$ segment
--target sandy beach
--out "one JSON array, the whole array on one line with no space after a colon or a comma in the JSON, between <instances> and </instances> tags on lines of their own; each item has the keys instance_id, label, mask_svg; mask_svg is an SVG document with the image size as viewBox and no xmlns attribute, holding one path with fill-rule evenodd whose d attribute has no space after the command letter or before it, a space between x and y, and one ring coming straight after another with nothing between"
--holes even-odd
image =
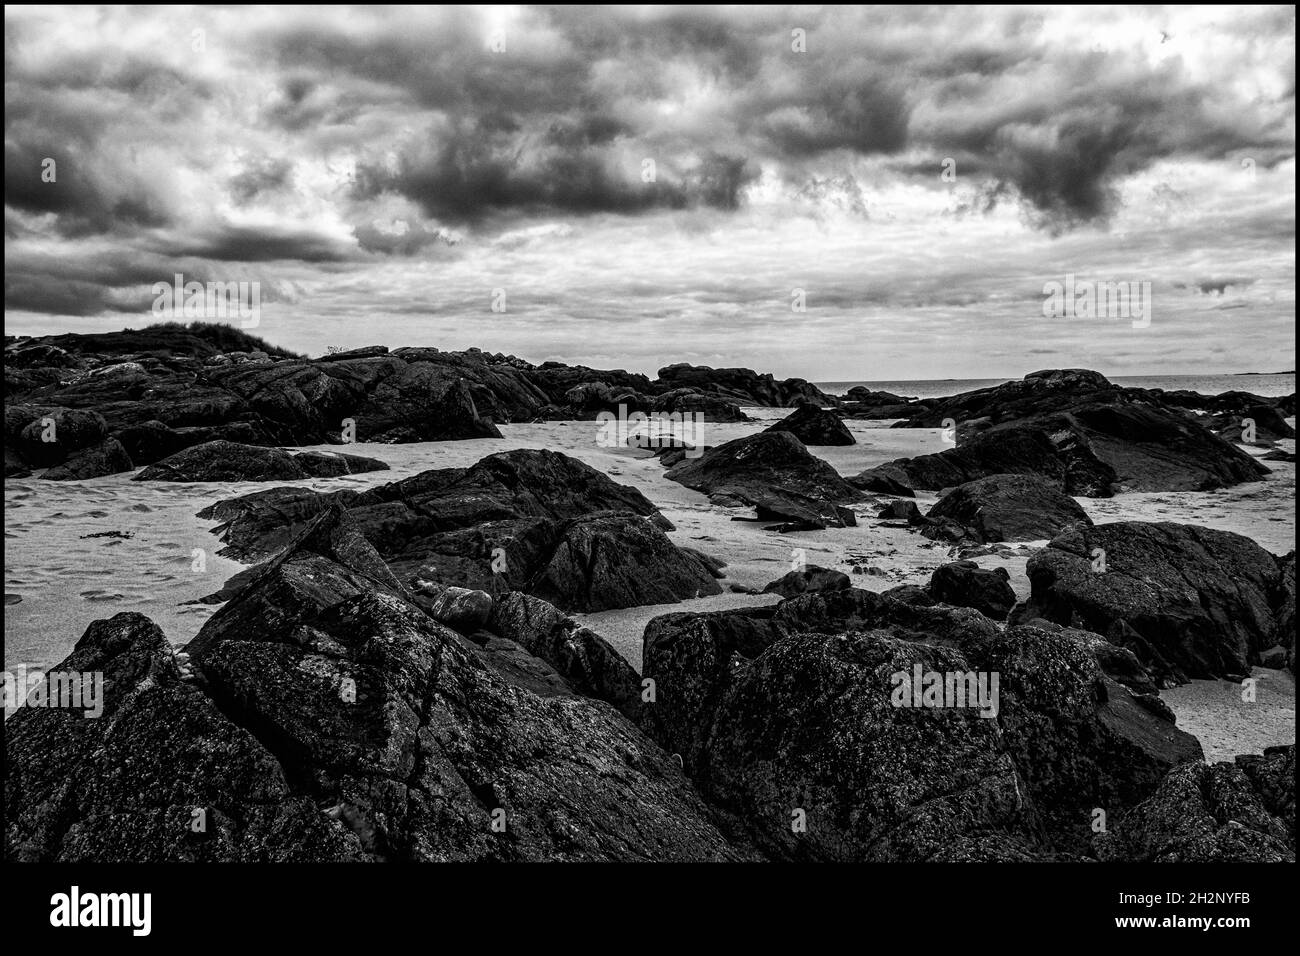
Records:
<instances>
[{"instance_id":1,"label":"sandy beach","mask_svg":"<svg viewBox=\"0 0 1300 956\"><path fill-rule=\"evenodd\" d=\"M347 450L386 461L392 470L339 478L291 482L192 483L133 482L127 474L74 482L45 482L32 478L6 480L5 667L46 668L64 656L91 621L125 610L138 610L156 621L175 645L189 641L219 606L195 603L245 566L217 555L221 543L195 514L211 502L276 485L294 484L324 490L379 485L432 468L467 466L490 454L515 448L551 449L569 454L645 494L676 526L670 538L727 562L723 594L674 604L646 606L575 616L606 638L639 671L645 623L661 614L775 603L777 596L733 591L760 588L788 571L800 548L807 563L847 572L857 587L879 591L901 584L925 584L936 567L957 557L955 549L874 517L884 496L854 506L858 527L780 534L751 519L751 509L714 506L704 495L664 478L660 461L645 451L600 447L593 421L502 425L503 438L399 445L358 443ZM1295 464L1270 461L1271 479L1212 492L1125 494L1109 499L1077 498L1096 522L1128 520L1185 522L1245 534L1276 555L1295 549ZM1264 672L1256 704L1233 703L1234 685L1200 681L1163 693L1182 726L1200 738L1212 760L1295 740L1294 681L1284 672ZM858 444L814 450L845 476L896 458L941 451L946 447L940 429L891 429L886 422L848 420ZM1019 599L1028 594L1025 564L1042 542L1019 542L1013 552L977 557L981 566L1006 566ZM706 441L713 445L756 432L782 416L783 409L750 408L751 422L709 425ZM916 498L923 512L937 499L932 495Z\"/></svg>"}]
</instances>

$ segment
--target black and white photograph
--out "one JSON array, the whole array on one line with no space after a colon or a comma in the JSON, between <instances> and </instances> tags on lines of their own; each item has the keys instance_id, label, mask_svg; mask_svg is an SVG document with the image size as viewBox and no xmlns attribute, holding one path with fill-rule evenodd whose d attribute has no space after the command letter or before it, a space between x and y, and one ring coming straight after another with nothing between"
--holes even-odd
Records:
<instances>
[{"instance_id":1,"label":"black and white photograph","mask_svg":"<svg viewBox=\"0 0 1300 956\"><path fill-rule=\"evenodd\" d=\"M293 863L337 886L346 863L853 863L888 893L908 862L941 879L965 862L1033 884L1147 874L1087 904L1113 937L1160 925L1242 942L1266 915L1230 882L1161 881L1159 865L1295 863L1295 12L1293 6L39 6L5 7L4 859L63 882L32 923L149 935L149 900L63 875L83 865L188 864L160 881L209 872L234 895L286 881Z\"/></svg>"}]
</instances>

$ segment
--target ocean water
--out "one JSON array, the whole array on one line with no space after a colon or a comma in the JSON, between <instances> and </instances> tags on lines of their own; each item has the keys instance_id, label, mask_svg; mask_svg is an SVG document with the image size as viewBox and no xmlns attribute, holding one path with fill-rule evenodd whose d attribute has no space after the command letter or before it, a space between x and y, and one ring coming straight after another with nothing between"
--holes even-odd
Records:
<instances>
[{"instance_id":1,"label":"ocean water","mask_svg":"<svg viewBox=\"0 0 1300 956\"><path fill-rule=\"evenodd\" d=\"M1297 389L1295 372L1263 374L1230 375L1107 376L1114 384L1127 387L1158 388L1170 391L1187 390L1212 395L1228 391L1244 391L1267 397L1277 397L1291 394ZM994 386L1013 380L1006 378L985 379L897 380L824 382L814 383L826 393L840 395L859 385L908 397L927 398L951 396L960 393Z\"/></svg>"}]
</instances>

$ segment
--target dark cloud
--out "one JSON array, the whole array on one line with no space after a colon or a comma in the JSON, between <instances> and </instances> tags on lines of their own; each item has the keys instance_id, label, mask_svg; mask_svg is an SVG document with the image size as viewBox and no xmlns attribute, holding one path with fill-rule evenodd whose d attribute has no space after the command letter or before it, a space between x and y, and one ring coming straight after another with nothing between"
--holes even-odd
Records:
<instances>
[{"instance_id":1,"label":"dark cloud","mask_svg":"<svg viewBox=\"0 0 1300 956\"><path fill-rule=\"evenodd\" d=\"M184 240L173 247L174 254L220 261L245 262L261 262L281 260L296 260L304 262L321 262L342 261L349 258L349 251L334 240L314 233L298 231L279 231L260 228L227 226L211 230L203 235Z\"/></svg>"}]
</instances>

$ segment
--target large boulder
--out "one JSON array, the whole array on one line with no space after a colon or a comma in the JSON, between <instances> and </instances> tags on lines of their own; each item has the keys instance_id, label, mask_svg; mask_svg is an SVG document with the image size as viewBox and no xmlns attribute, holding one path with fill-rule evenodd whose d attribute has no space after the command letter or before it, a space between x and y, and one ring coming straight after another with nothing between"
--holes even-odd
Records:
<instances>
[{"instance_id":1,"label":"large boulder","mask_svg":"<svg viewBox=\"0 0 1300 956\"><path fill-rule=\"evenodd\" d=\"M1171 768L1203 754L1196 739L1176 729L1168 709L1106 678L1088 642L1069 633L1033 627L1004 630L973 610L901 600L856 589L805 594L774 606L704 614L671 614L652 620L645 631L644 676L654 681L655 699L643 711L643 725L682 760L703 791L770 855L785 859L884 860L990 859L990 844L1014 848L1017 858L1045 858L1055 852L1084 853L1093 808L1130 806L1150 795ZM984 675L986 692L998 677L991 708L910 708L896 705L897 675L913 675L917 666L924 673ZM792 827L792 819L806 821L804 832Z\"/></svg>"},{"instance_id":2,"label":"large boulder","mask_svg":"<svg viewBox=\"0 0 1300 956\"><path fill-rule=\"evenodd\" d=\"M1234 763L1188 763L1173 770L1149 799L1108 822L1107 829L1094 838L1094 848L1099 859L1108 862L1164 862L1197 863L1295 862L1295 745L1267 748L1262 755L1238 756Z\"/></svg>"},{"instance_id":3,"label":"large boulder","mask_svg":"<svg viewBox=\"0 0 1300 956\"><path fill-rule=\"evenodd\" d=\"M73 451L64 461L44 471L39 477L44 480L81 480L107 476L131 470L134 466L130 457L117 439L110 438L101 443Z\"/></svg>"},{"instance_id":4,"label":"large boulder","mask_svg":"<svg viewBox=\"0 0 1300 956\"><path fill-rule=\"evenodd\" d=\"M1066 494L1100 497L1110 496L1117 477L1113 468L1099 460L1088 447L1068 431L1053 436L1040 428L1026 425L1011 425L994 430L954 435L959 441L952 449L908 459L899 459L867 469L849 480L864 491L911 495L917 490L941 490L997 475L1013 474L1039 476Z\"/></svg>"},{"instance_id":5,"label":"large boulder","mask_svg":"<svg viewBox=\"0 0 1300 956\"><path fill-rule=\"evenodd\" d=\"M1247 674L1261 651L1274 645L1281 590L1279 560L1242 535L1197 526L1172 523L1118 522L1091 527L1075 526L1054 539L1026 564L1032 590L1027 602L1012 613L1013 622L1038 618L1099 633L1132 650L1156 678L1169 685L1194 679L1239 678Z\"/></svg>"},{"instance_id":6,"label":"large boulder","mask_svg":"<svg viewBox=\"0 0 1300 956\"><path fill-rule=\"evenodd\" d=\"M157 628L136 614L94 624L65 666L106 672L104 718L85 721L64 711L23 709L7 724L6 857L33 860L611 860L717 860L737 857L675 761L606 703L568 694L541 696L504 679L473 644L439 624L406 599L382 562L337 508L319 518L208 622L188 648L189 662L178 660ZM203 818L208 832L196 835L191 821Z\"/></svg>"},{"instance_id":7,"label":"large boulder","mask_svg":"<svg viewBox=\"0 0 1300 956\"><path fill-rule=\"evenodd\" d=\"M791 407L807 402L817 405L835 406L836 400L805 380L796 378L777 381L769 373L760 374L750 369L740 368L714 368L678 363L658 369L658 381L665 390L688 387L715 393L727 400L744 406L777 407Z\"/></svg>"},{"instance_id":8,"label":"large boulder","mask_svg":"<svg viewBox=\"0 0 1300 956\"><path fill-rule=\"evenodd\" d=\"M1005 621L1016 600L1015 593L1009 582L1009 572L1003 567L985 569L972 561L959 561L942 565L933 572L928 587L930 594L938 601L955 606L972 608L996 621Z\"/></svg>"},{"instance_id":9,"label":"large boulder","mask_svg":"<svg viewBox=\"0 0 1300 956\"><path fill-rule=\"evenodd\" d=\"M847 574L815 565L808 565L802 569L790 571L775 581L771 582L762 589L764 593L776 593L783 597L791 597L810 591L833 590L844 590L851 587L851 581Z\"/></svg>"},{"instance_id":10,"label":"large boulder","mask_svg":"<svg viewBox=\"0 0 1300 956\"><path fill-rule=\"evenodd\" d=\"M6 723L5 859L24 862L267 862L354 861L366 858L356 834L320 809L313 795L301 789L259 737L259 730L232 721L199 686L158 627L138 612L123 612L90 625L70 656L51 669L55 674L103 675L103 714L88 720L77 709L21 707Z\"/></svg>"},{"instance_id":11,"label":"large boulder","mask_svg":"<svg viewBox=\"0 0 1300 956\"><path fill-rule=\"evenodd\" d=\"M336 503L347 508L354 523L402 579L488 591L521 590L540 596L568 610L597 610L676 601L719 593L716 578L697 556L673 544L663 532L673 527L642 494L567 456L553 452L528 450L491 455L469 468L432 470L373 489L319 493L304 489L275 489L217 503L199 514L223 522L215 530L227 545L222 554L244 560L262 559L278 550L303 524Z\"/></svg>"},{"instance_id":12,"label":"large boulder","mask_svg":"<svg viewBox=\"0 0 1300 956\"><path fill-rule=\"evenodd\" d=\"M816 405L806 404L798 407L794 412L767 428L766 431L784 431L792 433L806 445L815 446L844 446L856 444L856 440L837 414Z\"/></svg>"},{"instance_id":13,"label":"large boulder","mask_svg":"<svg viewBox=\"0 0 1300 956\"><path fill-rule=\"evenodd\" d=\"M532 655L544 661L556 671L576 693L608 702L631 720L639 719L642 703L641 679L627 661L603 638L588 627L579 625L569 616L544 600L518 592L509 592L495 602L485 626L489 631L516 642Z\"/></svg>"},{"instance_id":14,"label":"large boulder","mask_svg":"<svg viewBox=\"0 0 1300 956\"><path fill-rule=\"evenodd\" d=\"M956 423L958 435L976 433L985 441L972 448L957 447L936 455L890 463L884 474L913 488L941 488L961 483L950 479L959 473L963 482L998 472L1037 474L1060 483L1066 493L1100 498L1119 491L1162 491L1205 490L1258 480L1267 475L1269 470L1179 407L1166 403L1158 393L1116 387L1097 372L1069 368L1031 373L1025 379L928 402L928 410L894 427L937 427ZM1056 457L1035 448L1024 432L1040 432L1056 448ZM873 479L874 470L859 477L862 484ZM998 449L1001 442L1014 442L1015 448Z\"/></svg>"},{"instance_id":15,"label":"large boulder","mask_svg":"<svg viewBox=\"0 0 1300 956\"><path fill-rule=\"evenodd\" d=\"M143 469L133 480L143 481L198 482L297 480L308 478L333 477L388 469L388 465L376 459L339 453L307 452L292 454L286 450L217 440L189 447Z\"/></svg>"},{"instance_id":16,"label":"large boulder","mask_svg":"<svg viewBox=\"0 0 1300 956\"><path fill-rule=\"evenodd\" d=\"M1080 505L1051 482L1033 475L1000 474L962 484L941 498L926 515L931 519L946 519L966 529L966 536L976 542L1030 541L1050 539L1075 523L1091 525L1092 521Z\"/></svg>"},{"instance_id":17,"label":"large boulder","mask_svg":"<svg viewBox=\"0 0 1300 956\"><path fill-rule=\"evenodd\" d=\"M736 439L709 449L698 457L681 456L667 471L665 476L690 488L707 493L715 502L753 505L759 519L785 522L789 526L809 529L854 526L856 519L849 505L861 499L861 494L824 461L812 455L797 437L785 431L766 431Z\"/></svg>"}]
</instances>

